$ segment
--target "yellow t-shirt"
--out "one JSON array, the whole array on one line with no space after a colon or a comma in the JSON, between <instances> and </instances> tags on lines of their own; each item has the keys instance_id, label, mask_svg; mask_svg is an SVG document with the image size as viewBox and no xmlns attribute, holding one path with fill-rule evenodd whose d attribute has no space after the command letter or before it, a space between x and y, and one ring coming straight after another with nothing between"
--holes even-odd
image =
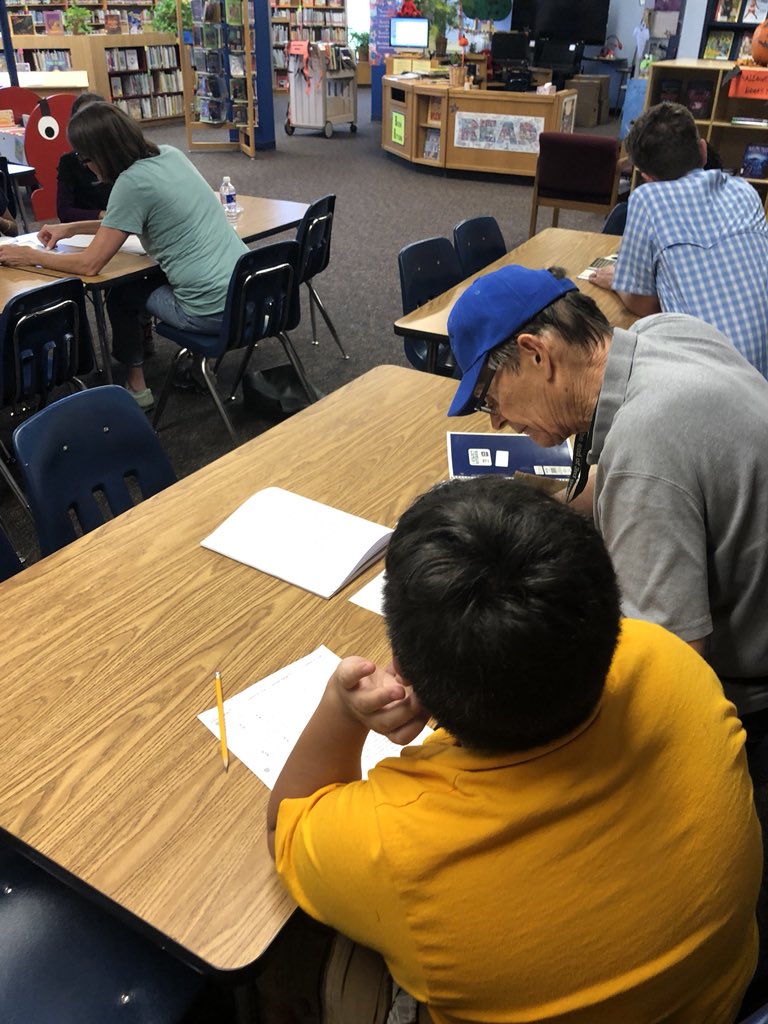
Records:
<instances>
[{"instance_id":1,"label":"yellow t-shirt","mask_svg":"<svg viewBox=\"0 0 768 1024\"><path fill-rule=\"evenodd\" d=\"M429 1007L435 1024L462 1022L556 1022L564 1024L650 1024L657 1022L730 1024L756 964L757 938L755 911L763 856L744 751L745 732L713 673L687 645L658 626L626 619L599 709L591 721L558 743L521 754L486 756L457 746L445 732L380 763L363 782L326 787L308 798L283 800L278 813L276 866L298 904L315 917L382 953L396 981Z\"/></svg>"}]
</instances>

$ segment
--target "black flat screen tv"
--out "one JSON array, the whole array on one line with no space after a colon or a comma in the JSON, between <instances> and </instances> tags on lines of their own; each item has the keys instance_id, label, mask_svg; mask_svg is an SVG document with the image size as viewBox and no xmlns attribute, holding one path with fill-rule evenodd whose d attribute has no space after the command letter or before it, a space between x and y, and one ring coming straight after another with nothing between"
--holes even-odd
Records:
<instances>
[{"instance_id":1,"label":"black flat screen tv","mask_svg":"<svg viewBox=\"0 0 768 1024\"><path fill-rule=\"evenodd\" d=\"M550 39L599 45L605 42L610 0L513 0L511 28L518 31L528 30L538 36L546 36Z\"/></svg>"}]
</instances>

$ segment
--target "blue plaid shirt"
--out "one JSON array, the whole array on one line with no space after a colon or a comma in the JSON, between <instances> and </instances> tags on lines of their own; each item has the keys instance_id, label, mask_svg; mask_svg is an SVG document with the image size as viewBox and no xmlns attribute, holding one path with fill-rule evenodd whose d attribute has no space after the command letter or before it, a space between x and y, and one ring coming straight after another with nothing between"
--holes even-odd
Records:
<instances>
[{"instance_id":1,"label":"blue plaid shirt","mask_svg":"<svg viewBox=\"0 0 768 1024\"><path fill-rule=\"evenodd\" d=\"M629 199L627 222L612 285L618 291L657 297L664 312L680 312L696 316L717 327L764 376L768 377L768 227L760 198L751 184L717 170L696 170L677 180L646 183L633 191Z\"/></svg>"}]
</instances>

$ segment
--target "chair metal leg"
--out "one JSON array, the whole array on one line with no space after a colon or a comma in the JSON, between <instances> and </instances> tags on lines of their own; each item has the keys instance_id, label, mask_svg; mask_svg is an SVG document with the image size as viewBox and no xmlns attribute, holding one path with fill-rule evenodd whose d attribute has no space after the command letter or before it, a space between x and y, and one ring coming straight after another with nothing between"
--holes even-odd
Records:
<instances>
[{"instance_id":1,"label":"chair metal leg","mask_svg":"<svg viewBox=\"0 0 768 1024\"><path fill-rule=\"evenodd\" d=\"M318 346L319 342L317 336L316 318L315 309L315 295L311 286L310 282L305 282L308 290L309 298L309 304L311 324L311 341L312 345Z\"/></svg>"},{"instance_id":2,"label":"chair metal leg","mask_svg":"<svg viewBox=\"0 0 768 1024\"><path fill-rule=\"evenodd\" d=\"M99 346L101 350L102 362L101 370L107 383L113 383L113 379L108 337L103 290L96 288L90 292L92 297L97 328Z\"/></svg>"},{"instance_id":3,"label":"chair metal leg","mask_svg":"<svg viewBox=\"0 0 768 1024\"><path fill-rule=\"evenodd\" d=\"M182 358L188 354L190 350L180 347L172 361L170 368L165 380L158 400L155 407L155 411L153 417L153 427L157 432L160 419L164 410L171 388L177 367Z\"/></svg>"},{"instance_id":4,"label":"chair metal leg","mask_svg":"<svg viewBox=\"0 0 768 1024\"><path fill-rule=\"evenodd\" d=\"M211 376L208 367L206 359L198 355L194 356L195 363L199 368L204 381L226 427L235 448L238 443L238 439L231 421L217 392L215 381Z\"/></svg>"},{"instance_id":5,"label":"chair metal leg","mask_svg":"<svg viewBox=\"0 0 768 1024\"><path fill-rule=\"evenodd\" d=\"M342 345L334 325L311 281L307 281L307 286L310 293L310 309L312 309L312 300L313 298L330 332L342 355L342 359L348 359L349 357ZM316 336L314 326L314 313L313 316L313 340Z\"/></svg>"},{"instance_id":6,"label":"chair metal leg","mask_svg":"<svg viewBox=\"0 0 768 1024\"><path fill-rule=\"evenodd\" d=\"M4 457L0 457L0 473L5 479L13 494L28 517L32 520L32 514L26 497L13 476L10 469L7 464ZM7 454L3 444L3 455Z\"/></svg>"},{"instance_id":7,"label":"chair metal leg","mask_svg":"<svg viewBox=\"0 0 768 1024\"><path fill-rule=\"evenodd\" d=\"M252 355L258 346L255 342L254 344L246 348L239 370L233 383L229 397L229 401L235 401L237 390L241 383ZM221 360L219 359L215 365L215 373Z\"/></svg>"},{"instance_id":8,"label":"chair metal leg","mask_svg":"<svg viewBox=\"0 0 768 1024\"><path fill-rule=\"evenodd\" d=\"M318 400L318 395L308 379L302 363L291 341L287 332L281 332L278 336L283 346L285 352L290 362L298 377L304 391L310 403L313 403Z\"/></svg>"}]
</instances>

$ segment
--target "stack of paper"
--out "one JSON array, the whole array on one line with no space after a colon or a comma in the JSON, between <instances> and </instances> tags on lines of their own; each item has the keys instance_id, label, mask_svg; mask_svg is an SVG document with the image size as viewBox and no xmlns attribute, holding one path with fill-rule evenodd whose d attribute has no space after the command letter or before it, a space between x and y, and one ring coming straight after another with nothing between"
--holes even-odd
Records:
<instances>
[{"instance_id":1,"label":"stack of paper","mask_svg":"<svg viewBox=\"0 0 768 1024\"><path fill-rule=\"evenodd\" d=\"M328 599L383 553L392 533L391 529L282 489L273 487L260 491L244 503L209 536L202 541L203 546Z\"/></svg>"}]
</instances>

